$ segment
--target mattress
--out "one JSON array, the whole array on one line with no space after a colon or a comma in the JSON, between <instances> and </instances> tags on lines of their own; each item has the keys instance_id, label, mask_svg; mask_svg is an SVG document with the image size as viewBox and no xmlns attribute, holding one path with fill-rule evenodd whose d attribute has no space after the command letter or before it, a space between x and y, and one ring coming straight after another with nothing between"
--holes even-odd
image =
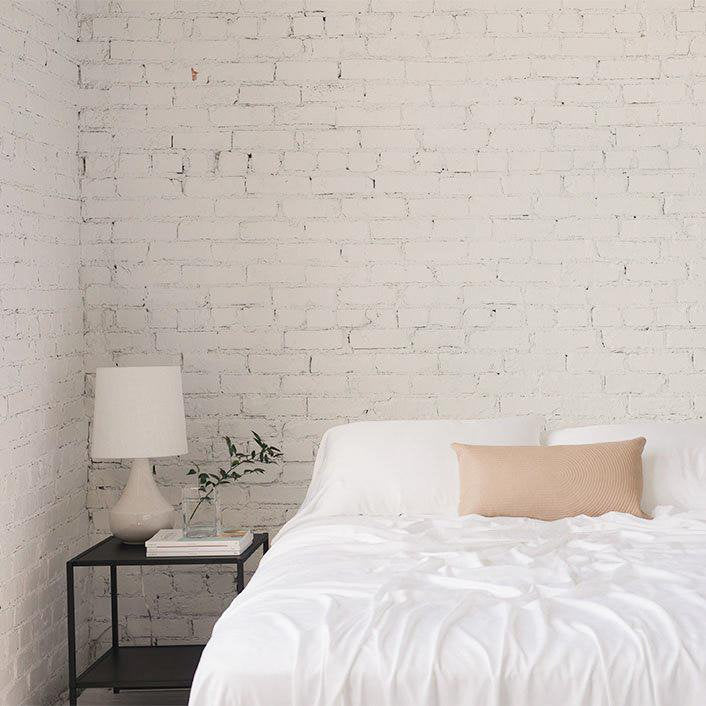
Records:
<instances>
[{"instance_id":1,"label":"mattress","mask_svg":"<svg viewBox=\"0 0 706 706\"><path fill-rule=\"evenodd\" d=\"M617 513L544 522L524 518L428 517L297 516L284 528L247 587L218 620L196 673L189 706L607 706L703 706L706 690L706 512L659 509L653 521Z\"/></svg>"}]
</instances>

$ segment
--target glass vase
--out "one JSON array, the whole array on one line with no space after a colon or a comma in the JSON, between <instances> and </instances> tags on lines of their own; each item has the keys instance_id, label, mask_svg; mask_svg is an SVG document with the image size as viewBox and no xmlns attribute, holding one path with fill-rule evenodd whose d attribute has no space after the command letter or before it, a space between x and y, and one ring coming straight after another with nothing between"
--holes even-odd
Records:
<instances>
[{"instance_id":1,"label":"glass vase","mask_svg":"<svg viewBox=\"0 0 706 706\"><path fill-rule=\"evenodd\" d=\"M220 506L218 489L214 488L204 491L198 487L187 487L182 489L182 502L181 500L184 536L190 538L199 538L215 536L220 532Z\"/></svg>"}]
</instances>

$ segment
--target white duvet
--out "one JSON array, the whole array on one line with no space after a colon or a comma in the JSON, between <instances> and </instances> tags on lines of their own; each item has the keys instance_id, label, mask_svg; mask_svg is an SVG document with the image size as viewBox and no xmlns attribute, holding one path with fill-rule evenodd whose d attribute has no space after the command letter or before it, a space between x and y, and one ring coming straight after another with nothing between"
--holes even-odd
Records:
<instances>
[{"instance_id":1,"label":"white duvet","mask_svg":"<svg viewBox=\"0 0 706 706\"><path fill-rule=\"evenodd\" d=\"M189 706L575 706L702 706L706 701L706 513L659 510L653 521L615 513L598 518L580 517L548 523L529 519L466 517L445 518L296 517L283 531L248 586L219 619L197 670Z\"/></svg>"}]
</instances>

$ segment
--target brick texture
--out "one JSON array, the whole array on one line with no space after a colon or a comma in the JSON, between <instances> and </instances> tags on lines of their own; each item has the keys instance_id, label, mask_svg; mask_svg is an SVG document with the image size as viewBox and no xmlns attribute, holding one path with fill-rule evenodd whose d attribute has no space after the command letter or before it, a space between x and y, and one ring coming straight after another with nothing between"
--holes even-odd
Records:
<instances>
[{"instance_id":1,"label":"brick texture","mask_svg":"<svg viewBox=\"0 0 706 706\"><path fill-rule=\"evenodd\" d=\"M85 547L90 527L86 507L86 450L87 424L84 411L83 310L79 274L79 180L77 158L77 90L78 70L74 54L77 35L76 9L72 2L3 2L0 22L0 704L48 704L66 685L65 559ZM82 648L89 638L85 610L79 610L79 641ZM79 577L77 599L86 608L87 576Z\"/></svg>"},{"instance_id":2,"label":"brick texture","mask_svg":"<svg viewBox=\"0 0 706 706\"><path fill-rule=\"evenodd\" d=\"M705 200L706 74L706 4L701 0L488 0L243 0L231 3L179 0L114 2L89 0L79 3L82 284L85 292L86 365L155 361L184 364L191 459L211 468L223 459L222 434L245 438L251 428L284 445L285 465L225 494L225 518L235 523L274 530L292 515L304 494L317 439L328 426L350 419L545 413L551 425L642 417L669 419L700 417L706 412ZM232 594L232 578L196 571L150 576L151 612L145 613L140 576L128 577L124 634L131 639L201 639ZM106 532L106 511L125 482L117 467L105 464L90 467L89 507L97 531ZM187 461L159 463L159 481L176 504Z\"/></svg>"}]
</instances>

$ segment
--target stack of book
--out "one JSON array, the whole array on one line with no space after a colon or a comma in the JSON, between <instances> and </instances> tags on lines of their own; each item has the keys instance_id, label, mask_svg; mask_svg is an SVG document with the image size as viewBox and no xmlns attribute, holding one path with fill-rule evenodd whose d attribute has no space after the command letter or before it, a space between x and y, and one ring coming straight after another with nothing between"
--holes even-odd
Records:
<instances>
[{"instance_id":1,"label":"stack of book","mask_svg":"<svg viewBox=\"0 0 706 706\"><path fill-rule=\"evenodd\" d=\"M219 535L195 538L185 537L182 529L166 529L160 531L145 543L147 557L211 556L232 556L241 554L254 541L252 532L245 530L223 529Z\"/></svg>"}]
</instances>

